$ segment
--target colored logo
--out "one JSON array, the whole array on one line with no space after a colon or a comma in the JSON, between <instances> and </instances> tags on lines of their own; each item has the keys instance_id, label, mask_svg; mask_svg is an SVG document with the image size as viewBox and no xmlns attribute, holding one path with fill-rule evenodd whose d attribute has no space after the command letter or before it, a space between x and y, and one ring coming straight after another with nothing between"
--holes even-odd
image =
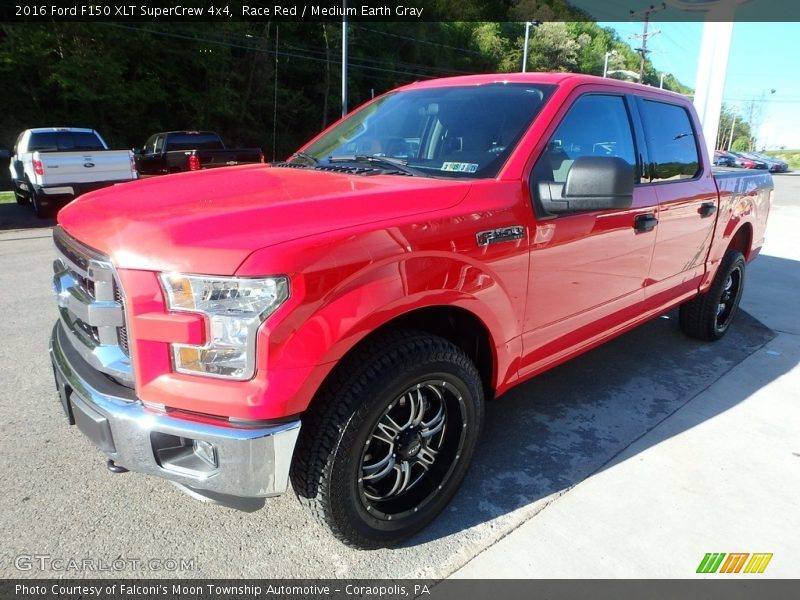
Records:
<instances>
[{"instance_id":1,"label":"colored logo","mask_svg":"<svg viewBox=\"0 0 800 600\"><path fill-rule=\"evenodd\" d=\"M724 573L728 574L737 573L759 574L764 572L773 556L773 553L706 553L696 571L698 573Z\"/></svg>"}]
</instances>

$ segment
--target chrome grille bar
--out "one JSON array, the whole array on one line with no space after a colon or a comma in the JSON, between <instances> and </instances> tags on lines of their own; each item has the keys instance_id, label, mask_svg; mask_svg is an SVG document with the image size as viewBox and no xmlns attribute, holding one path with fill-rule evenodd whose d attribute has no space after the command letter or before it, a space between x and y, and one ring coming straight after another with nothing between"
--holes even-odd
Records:
<instances>
[{"instance_id":1,"label":"chrome grille bar","mask_svg":"<svg viewBox=\"0 0 800 600\"><path fill-rule=\"evenodd\" d=\"M128 386L133 388L133 375L128 351L120 346L120 331L127 338L124 308L124 297L113 266L107 257L73 239L60 227L55 227L53 236L58 257L53 264L54 273L53 284L62 324L71 344L91 366Z\"/></svg>"}]
</instances>

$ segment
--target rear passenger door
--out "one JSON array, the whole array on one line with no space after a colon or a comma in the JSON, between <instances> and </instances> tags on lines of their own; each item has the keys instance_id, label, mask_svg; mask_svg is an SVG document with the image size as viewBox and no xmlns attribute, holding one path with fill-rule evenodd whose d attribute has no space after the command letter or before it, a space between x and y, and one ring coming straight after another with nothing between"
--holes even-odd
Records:
<instances>
[{"instance_id":1,"label":"rear passenger door","mask_svg":"<svg viewBox=\"0 0 800 600\"><path fill-rule=\"evenodd\" d=\"M648 156L648 184L656 193L659 208L655 247L646 294L646 309L656 309L695 293L705 272L705 265L715 224L718 197L710 166L701 163L700 138L694 128L694 121L687 106L655 98L639 97L637 101L643 127Z\"/></svg>"}]
</instances>

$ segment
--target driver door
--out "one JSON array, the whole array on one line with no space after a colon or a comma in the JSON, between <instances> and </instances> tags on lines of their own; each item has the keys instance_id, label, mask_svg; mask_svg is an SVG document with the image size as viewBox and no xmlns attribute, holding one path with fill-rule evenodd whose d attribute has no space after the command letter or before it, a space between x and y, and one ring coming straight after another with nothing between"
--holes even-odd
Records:
<instances>
[{"instance_id":1,"label":"driver door","mask_svg":"<svg viewBox=\"0 0 800 600\"><path fill-rule=\"evenodd\" d=\"M585 156L616 156L634 166L635 184L639 183L642 160L636 146L630 100L623 95L595 92L578 95L560 121L534 166L528 182L536 216L535 230L531 236L528 290L523 338L523 358L520 371L521 377L540 371L581 348L592 344L639 315L644 301L644 291L654 247L658 205L654 192L649 186L635 185L632 204L630 208L566 213L548 215L537 197L540 182L565 183L575 159Z\"/></svg>"}]
</instances>

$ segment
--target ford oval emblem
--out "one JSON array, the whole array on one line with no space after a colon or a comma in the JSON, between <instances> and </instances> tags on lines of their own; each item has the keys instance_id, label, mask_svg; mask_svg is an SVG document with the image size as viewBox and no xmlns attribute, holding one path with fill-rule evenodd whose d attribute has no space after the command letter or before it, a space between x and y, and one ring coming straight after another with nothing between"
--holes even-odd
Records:
<instances>
[{"instance_id":1,"label":"ford oval emblem","mask_svg":"<svg viewBox=\"0 0 800 600\"><path fill-rule=\"evenodd\" d=\"M83 166L87 168L90 168L95 166L95 164L91 162L85 162Z\"/></svg>"}]
</instances>

